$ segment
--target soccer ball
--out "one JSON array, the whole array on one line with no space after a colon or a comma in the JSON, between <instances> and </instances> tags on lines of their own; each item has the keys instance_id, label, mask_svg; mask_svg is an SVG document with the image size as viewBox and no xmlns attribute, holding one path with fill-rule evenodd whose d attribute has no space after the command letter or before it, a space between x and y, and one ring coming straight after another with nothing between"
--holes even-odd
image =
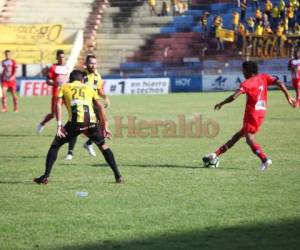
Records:
<instances>
[{"instance_id":1,"label":"soccer ball","mask_svg":"<svg viewBox=\"0 0 300 250\"><path fill-rule=\"evenodd\" d=\"M215 157L214 159L210 159L207 157L203 157L203 159L204 167L209 168L217 168L219 167L219 163L220 163L219 157Z\"/></svg>"}]
</instances>

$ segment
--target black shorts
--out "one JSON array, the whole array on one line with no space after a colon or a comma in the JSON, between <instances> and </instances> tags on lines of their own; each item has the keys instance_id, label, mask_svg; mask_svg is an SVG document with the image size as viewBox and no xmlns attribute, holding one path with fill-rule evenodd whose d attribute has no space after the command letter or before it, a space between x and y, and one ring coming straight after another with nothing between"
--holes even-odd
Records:
<instances>
[{"instance_id":1,"label":"black shorts","mask_svg":"<svg viewBox=\"0 0 300 250\"><path fill-rule=\"evenodd\" d=\"M81 134L84 134L96 144L102 146L105 142L105 138L103 135L102 130L98 124L96 123L92 123L88 125L81 123L77 123L67 122L64 127L64 128L66 132L66 137L62 138L55 136L53 143L53 144L60 145L60 146L68 142L75 137L76 137Z\"/></svg>"}]
</instances>

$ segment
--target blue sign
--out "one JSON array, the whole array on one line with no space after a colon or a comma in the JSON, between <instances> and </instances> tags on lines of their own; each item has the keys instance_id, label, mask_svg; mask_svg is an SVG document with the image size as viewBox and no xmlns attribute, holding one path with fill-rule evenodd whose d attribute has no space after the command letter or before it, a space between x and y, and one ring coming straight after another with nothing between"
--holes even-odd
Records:
<instances>
[{"instance_id":1,"label":"blue sign","mask_svg":"<svg viewBox=\"0 0 300 250\"><path fill-rule=\"evenodd\" d=\"M194 76L190 77L172 77L171 80L171 92L201 92L202 90L202 77L200 76Z\"/></svg>"}]
</instances>

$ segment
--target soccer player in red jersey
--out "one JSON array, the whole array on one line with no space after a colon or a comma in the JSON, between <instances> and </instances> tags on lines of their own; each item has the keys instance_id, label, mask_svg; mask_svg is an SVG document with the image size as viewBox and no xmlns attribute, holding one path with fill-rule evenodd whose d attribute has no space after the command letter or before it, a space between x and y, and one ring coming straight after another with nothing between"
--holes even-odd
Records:
<instances>
[{"instance_id":1,"label":"soccer player in red jersey","mask_svg":"<svg viewBox=\"0 0 300 250\"><path fill-rule=\"evenodd\" d=\"M275 77L263 73L258 75L258 67L256 63L252 61L245 61L242 66L245 79L245 81L241 83L240 88L233 94L221 102L215 105L214 110L220 110L222 106L235 100L242 94L247 94L247 100L243 123L243 127L228 141L213 153L203 157L204 164L209 161L224 153L243 137L245 137L247 142L253 153L259 157L261 161L260 170L266 170L273 162L265 154L255 139L255 135L258 131L264 120L266 114L267 102L267 96L268 86L276 84L284 94L289 104L294 107L295 103L294 99L289 94L284 84Z\"/></svg>"},{"instance_id":2,"label":"soccer player in red jersey","mask_svg":"<svg viewBox=\"0 0 300 250\"><path fill-rule=\"evenodd\" d=\"M11 50L7 50L3 53L5 54L5 58L2 62L3 71L1 76L2 86L2 112L7 112L7 90L10 89L13 97L14 109L15 112L18 112L18 100L16 92L16 75L17 65L15 60L11 58Z\"/></svg>"},{"instance_id":3,"label":"soccer player in red jersey","mask_svg":"<svg viewBox=\"0 0 300 250\"><path fill-rule=\"evenodd\" d=\"M294 51L294 58L289 61L288 68L291 72L291 77L293 86L296 92L296 107L299 107L300 105L300 49Z\"/></svg>"}]
</instances>

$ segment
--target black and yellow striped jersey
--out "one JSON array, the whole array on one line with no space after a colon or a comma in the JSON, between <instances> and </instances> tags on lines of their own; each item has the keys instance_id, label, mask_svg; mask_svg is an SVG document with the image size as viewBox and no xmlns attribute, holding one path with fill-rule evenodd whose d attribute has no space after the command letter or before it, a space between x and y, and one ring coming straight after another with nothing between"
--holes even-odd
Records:
<instances>
[{"instance_id":1,"label":"black and yellow striped jersey","mask_svg":"<svg viewBox=\"0 0 300 250\"><path fill-rule=\"evenodd\" d=\"M84 84L78 80L73 82L64 84L60 87L58 97L63 99L65 104L68 111L69 116L68 121L75 123L83 123L87 124L92 123L96 123L96 118L95 113L93 107L93 100L99 100L100 98L96 91L88 85Z\"/></svg>"},{"instance_id":2,"label":"black and yellow striped jersey","mask_svg":"<svg viewBox=\"0 0 300 250\"><path fill-rule=\"evenodd\" d=\"M89 70L85 70L83 71L84 77L84 83L92 87L95 91L103 88L103 84L101 76L98 72L95 72L91 73L87 71Z\"/></svg>"}]
</instances>

